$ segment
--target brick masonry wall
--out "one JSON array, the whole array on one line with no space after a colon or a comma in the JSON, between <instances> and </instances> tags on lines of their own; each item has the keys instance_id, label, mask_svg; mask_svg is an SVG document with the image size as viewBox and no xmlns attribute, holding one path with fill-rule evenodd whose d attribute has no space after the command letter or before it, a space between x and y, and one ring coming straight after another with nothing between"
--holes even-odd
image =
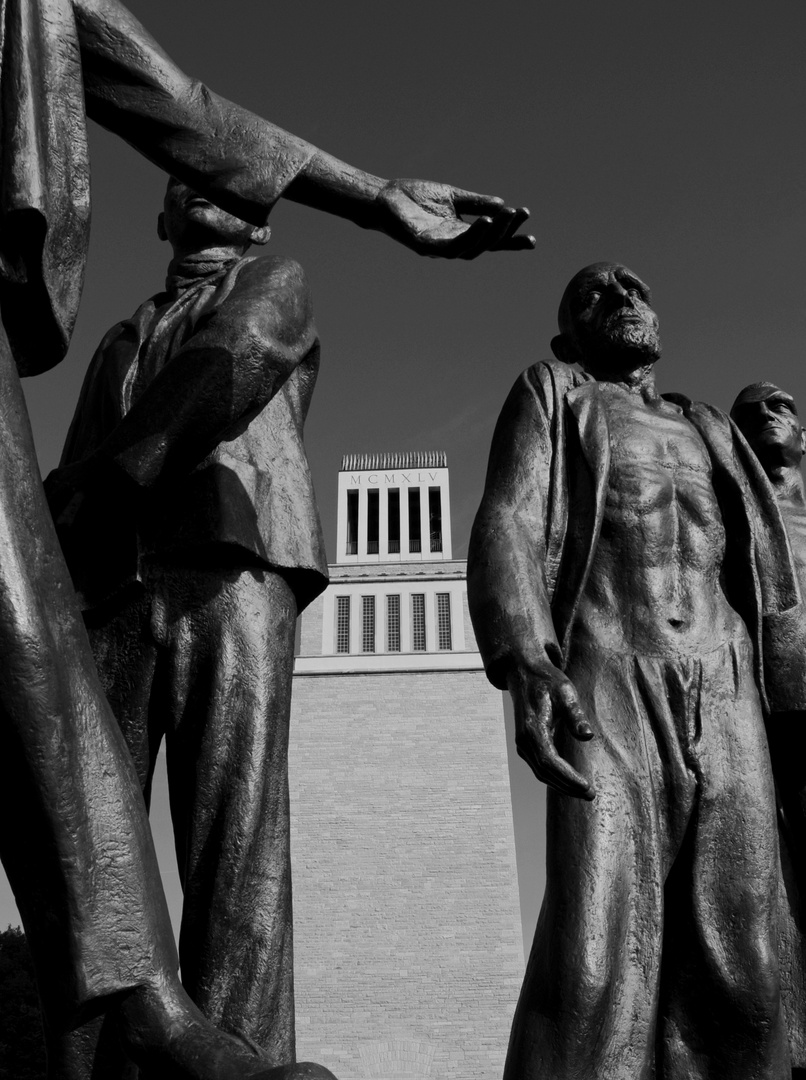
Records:
<instances>
[{"instance_id":1,"label":"brick masonry wall","mask_svg":"<svg viewBox=\"0 0 806 1080\"><path fill-rule=\"evenodd\" d=\"M303 656L316 655L321 655L322 647L324 592L314 600L305 610L302 617L299 621L299 646L297 650L298 654Z\"/></svg>"},{"instance_id":2,"label":"brick masonry wall","mask_svg":"<svg viewBox=\"0 0 806 1080\"><path fill-rule=\"evenodd\" d=\"M298 1058L325 1063L340 1080L396 1080L433 1076L445 1080L498 1080L502 1073L511 1020L523 973L523 956L502 699L480 672L419 672L295 677L290 758Z\"/></svg>"}]
</instances>

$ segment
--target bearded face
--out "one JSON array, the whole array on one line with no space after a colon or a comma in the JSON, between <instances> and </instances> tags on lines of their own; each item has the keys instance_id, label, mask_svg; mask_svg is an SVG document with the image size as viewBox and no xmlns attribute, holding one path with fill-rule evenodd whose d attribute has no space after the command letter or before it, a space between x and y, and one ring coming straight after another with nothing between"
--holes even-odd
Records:
<instances>
[{"instance_id":1,"label":"bearded face","mask_svg":"<svg viewBox=\"0 0 806 1080\"><path fill-rule=\"evenodd\" d=\"M591 372L632 370L658 360L661 351L657 316L651 306L650 294L646 285L626 268L617 264L596 264L585 269L573 279L564 296L560 311L560 327L564 338L569 342L574 358Z\"/></svg>"}]
</instances>

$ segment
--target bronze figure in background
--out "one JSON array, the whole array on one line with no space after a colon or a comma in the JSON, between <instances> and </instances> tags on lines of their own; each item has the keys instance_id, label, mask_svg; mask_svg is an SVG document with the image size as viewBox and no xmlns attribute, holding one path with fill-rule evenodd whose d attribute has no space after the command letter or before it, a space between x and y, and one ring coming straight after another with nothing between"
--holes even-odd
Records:
<instances>
[{"instance_id":1,"label":"bronze figure in background","mask_svg":"<svg viewBox=\"0 0 806 1080\"><path fill-rule=\"evenodd\" d=\"M784 889L780 901L780 959L784 1008L789 1029L792 1060L799 1078L806 1077L806 937L804 933L806 889L806 610L802 605L764 629L764 647L771 657L767 681L776 691L770 695L767 731L778 800ZM731 416L759 460L773 488L786 527L802 595L806 597L806 496L801 468L806 445L806 436L792 395L770 382L758 382L743 388L732 406Z\"/></svg>"},{"instance_id":2,"label":"bronze figure in background","mask_svg":"<svg viewBox=\"0 0 806 1080\"><path fill-rule=\"evenodd\" d=\"M201 1080L270 1075L265 1061L241 1041L217 1032L194 1006L178 982L176 953L138 780L128 752L97 678L83 623L42 490L19 377L47 370L63 358L72 332L83 278L89 215L89 173L85 112L222 208L260 227L281 195L385 232L423 255L470 258L486 249L531 247L533 240L515 234L526 213L505 207L503 201L424 181L384 181L343 163L212 93L179 70L118 0L7 0L0 9L2 154L0 169L0 464L3 510L0 520L0 708L3 718L0 764L0 854L14 891L34 958L50 1046L50 1078L86 1076L86 1061L59 1057L62 1034L105 1012L123 1043L147 1074ZM50 493L58 516L79 512L81 497L67 479ZM94 463L113 485L131 484L117 461L96 456ZM471 226L459 220L462 211L481 215Z\"/></svg>"},{"instance_id":3,"label":"bronze figure in background","mask_svg":"<svg viewBox=\"0 0 806 1080\"><path fill-rule=\"evenodd\" d=\"M178 181L170 180L158 231L174 248L165 289L106 335L89 368L61 462L76 492L86 476L81 509L57 530L80 597L101 682L131 751L148 802L160 741L166 736L171 807L184 900L179 948L183 985L210 1020L255 1042L275 1064L294 1060L293 968L287 752L296 616L327 584L327 563L303 441L303 427L319 369L319 347L306 280L299 265L282 257L246 257L250 243L266 244L269 229L256 229L214 206ZM118 465L128 483L116 489L97 482L94 453ZM60 485L58 471L45 485Z\"/></svg>"},{"instance_id":4,"label":"bronze figure in background","mask_svg":"<svg viewBox=\"0 0 806 1080\"><path fill-rule=\"evenodd\" d=\"M511 1034L505 1080L634 1079L658 1074L668 1080L783 1080L790 1075L787 1036L781 1011L777 945L778 853L773 785L762 713L764 687L758 643L762 610L770 622L800 601L781 518L762 470L724 413L680 396L657 394L653 373L661 349L648 286L622 265L599 262L577 274L566 289L559 310L560 333L551 344L557 358L525 370L508 397L495 430L484 496L473 530L469 559L469 594L474 625L491 681L513 695L518 750L548 787L547 889Z\"/></svg>"}]
</instances>

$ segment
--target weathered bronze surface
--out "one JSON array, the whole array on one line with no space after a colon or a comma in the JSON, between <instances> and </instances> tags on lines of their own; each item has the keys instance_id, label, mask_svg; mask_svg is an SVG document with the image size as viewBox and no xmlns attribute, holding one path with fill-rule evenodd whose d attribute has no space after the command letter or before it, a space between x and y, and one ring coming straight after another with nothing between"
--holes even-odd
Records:
<instances>
[{"instance_id":1,"label":"weathered bronze surface","mask_svg":"<svg viewBox=\"0 0 806 1080\"><path fill-rule=\"evenodd\" d=\"M806 1076L806 938L804 934L806 886L806 615L802 606L790 612L786 621L765 629L765 649L779 659L768 662L771 678L778 684L779 692L770 702L771 710L766 723L778 799L783 885L779 908L781 934L779 952L782 975L784 1008L790 1033L792 1063L799 1068L798 1077ZM773 487L788 535L802 596L806 596L806 499L801 467L806 440L793 396L768 381L745 386L735 401L730 414L758 458Z\"/></svg>"},{"instance_id":2,"label":"weathered bronze surface","mask_svg":"<svg viewBox=\"0 0 806 1080\"><path fill-rule=\"evenodd\" d=\"M176 181L170 181L159 231L174 247L165 290L107 333L88 371L59 470L48 479L45 489L70 493L68 518L56 528L87 615L89 635L102 684L127 741L147 799L161 738L166 735L170 792L180 875L185 896L179 948L183 983L205 1015L223 1028L249 1036L277 1064L295 1060L287 748L295 623L298 612L327 585L326 559L303 442L303 427L319 367L319 348L308 289L301 267L287 258L246 258L249 243L266 243L268 230L244 224ZM126 497L110 514L109 472L96 466L99 457L116 465L127 478Z\"/></svg>"},{"instance_id":3,"label":"weathered bronze surface","mask_svg":"<svg viewBox=\"0 0 806 1080\"><path fill-rule=\"evenodd\" d=\"M2 514L0 518L0 631L4 660L0 674L0 705L4 718L0 792L6 825L0 835L0 850L32 948L51 1046L52 1077L86 1076L84 1059L59 1059L60 1035L93 1016L109 1012L127 1049L149 1075L203 1078L268 1075L266 1063L236 1039L219 1034L195 1008L176 980L176 956L136 773L95 673L89 646L38 478L36 459L18 376L46 370L61 360L69 342L82 282L89 215L89 181L84 110L156 163L232 212L260 227L281 194L384 232L422 254L469 258L486 249L531 247L532 240L514 234L525 215L487 197L421 181L383 181L352 168L211 93L179 70L117 0L7 0L0 11L3 62L0 77L3 152L0 167L0 390ZM99 463L125 488L125 471L111 461ZM458 219L459 210L482 215L470 226ZM54 490L59 514L68 509Z\"/></svg>"},{"instance_id":4,"label":"weathered bronze surface","mask_svg":"<svg viewBox=\"0 0 806 1080\"><path fill-rule=\"evenodd\" d=\"M774 496L754 456L722 412L678 395L657 395L653 371L661 350L648 287L624 266L604 263L588 267L573 279L562 298L553 360L524 371L506 401L494 436L485 491L470 543L469 590L473 622L491 680L514 698L518 750L548 787L547 889L514 1022L505 1075L507 1080L635 1077L783 1079L791 1073L777 959L778 863L775 799L761 704L778 689L763 677L759 640L763 613L773 639L780 619L800 602L796 577Z\"/></svg>"}]
</instances>

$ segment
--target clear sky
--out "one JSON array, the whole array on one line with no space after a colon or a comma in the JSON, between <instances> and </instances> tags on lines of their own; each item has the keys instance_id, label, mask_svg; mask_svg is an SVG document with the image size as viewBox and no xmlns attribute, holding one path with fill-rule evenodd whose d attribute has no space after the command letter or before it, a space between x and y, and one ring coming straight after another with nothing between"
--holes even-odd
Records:
<instances>
[{"instance_id":1,"label":"clear sky","mask_svg":"<svg viewBox=\"0 0 806 1080\"><path fill-rule=\"evenodd\" d=\"M451 473L455 551L461 558L481 491L491 433L499 407L519 370L548 354L561 290L577 268L602 258L623 261L652 286L665 350L658 372L661 390L679 390L727 409L741 386L762 376L777 381L806 405L802 357L806 331L802 250L806 241L803 42L806 38L806 7L801 0L779 0L765 7L746 0L619 5L579 0L541 4L410 0L406 3L233 0L224 5L202 0L131 0L130 7L181 65L222 93L352 163L384 176L409 175L449 181L530 207L538 246L534 253L492 254L470 263L422 260L383 237L282 201L273 212L271 250L297 258L309 272L323 347L322 372L307 427L307 443L331 557L335 538L335 475L342 453L418 449L446 450ZM69 356L58 370L25 383L43 472L55 466L89 356L106 329L161 287L169 252L155 237L164 179L117 138L91 130L94 222L84 301ZM530 779L517 773L518 792Z\"/></svg>"}]
</instances>

